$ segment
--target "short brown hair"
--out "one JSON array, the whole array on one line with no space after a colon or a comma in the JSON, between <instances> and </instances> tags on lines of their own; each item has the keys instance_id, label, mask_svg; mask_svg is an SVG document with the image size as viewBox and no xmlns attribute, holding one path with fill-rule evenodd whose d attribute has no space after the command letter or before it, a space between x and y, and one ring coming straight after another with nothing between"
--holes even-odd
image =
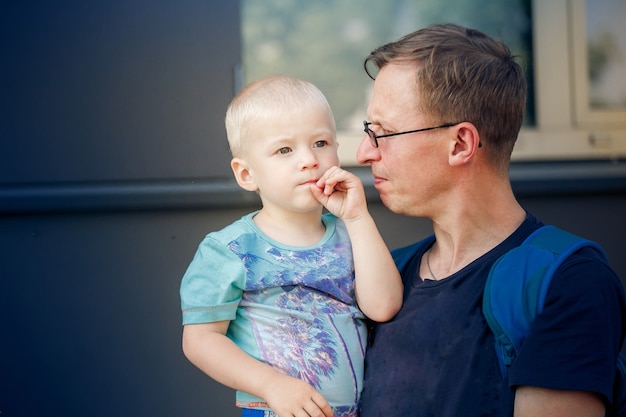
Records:
<instances>
[{"instance_id":1,"label":"short brown hair","mask_svg":"<svg viewBox=\"0 0 626 417\"><path fill-rule=\"evenodd\" d=\"M508 162L524 118L527 92L527 86L523 71L505 44L479 31L452 24L438 24L421 29L376 49L365 59L364 67L369 77L374 78L368 66L371 62L378 70L390 63L415 63L419 90L419 110L431 117L440 118L437 122L457 122L468 121L474 124L480 133L485 150L491 154L495 163L502 166L508 166Z\"/></svg>"}]
</instances>

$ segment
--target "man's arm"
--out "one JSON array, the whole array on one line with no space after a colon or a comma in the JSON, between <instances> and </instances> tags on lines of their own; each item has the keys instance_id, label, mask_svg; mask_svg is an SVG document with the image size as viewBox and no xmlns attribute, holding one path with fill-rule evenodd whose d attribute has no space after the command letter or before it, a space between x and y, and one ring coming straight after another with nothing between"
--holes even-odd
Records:
<instances>
[{"instance_id":1,"label":"man's arm","mask_svg":"<svg viewBox=\"0 0 626 417\"><path fill-rule=\"evenodd\" d=\"M605 405L598 395L590 392L580 391L557 390L526 386L523 386L516 389L514 409L514 417L605 417Z\"/></svg>"}]
</instances>

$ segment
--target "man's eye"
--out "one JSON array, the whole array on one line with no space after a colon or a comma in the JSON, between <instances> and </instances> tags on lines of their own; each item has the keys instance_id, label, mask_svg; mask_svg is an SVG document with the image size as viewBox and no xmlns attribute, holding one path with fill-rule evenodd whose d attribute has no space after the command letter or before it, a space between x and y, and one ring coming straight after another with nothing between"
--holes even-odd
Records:
<instances>
[{"instance_id":1,"label":"man's eye","mask_svg":"<svg viewBox=\"0 0 626 417\"><path fill-rule=\"evenodd\" d=\"M291 150L289 147L283 147L277 150L278 155L279 154L286 154L292 151Z\"/></svg>"},{"instance_id":2,"label":"man's eye","mask_svg":"<svg viewBox=\"0 0 626 417\"><path fill-rule=\"evenodd\" d=\"M391 133L384 129L379 125L376 125L373 129L371 124L370 129L374 131L376 135L382 135L386 134Z\"/></svg>"}]
</instances>

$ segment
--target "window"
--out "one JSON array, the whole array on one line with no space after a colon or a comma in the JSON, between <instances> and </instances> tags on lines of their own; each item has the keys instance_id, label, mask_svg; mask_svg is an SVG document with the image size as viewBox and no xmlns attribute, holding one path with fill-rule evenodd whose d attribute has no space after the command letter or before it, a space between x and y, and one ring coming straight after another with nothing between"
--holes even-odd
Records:
<instances>
[{"instance_id":1,"label":"window","mask_svg":"<svg viewBox=\"0 0 626 417\"><path fill-rule=\"evenodd\" d=\"M572 35L574 66L576 117L577 123L582 126L618 126L626 121L626 25L626 3L622 0L575 0L571 15L571 28L577 28Z\"/></svg>"},{"instance_id":2,"label":"window","mask_svg":"<svg viewBox=\"0 0 626 417\"><path fill-rule=\"evenodd\" d=\"M413 0L400 0L381 2L376 0L319 2L273 0L261 2L250 0L242 0L243 62L246 83L271 73L285 73L303 78L316 84L326 95L333 109L337 123L340 155L344 164L354 163L355 150L362 137L362 121L366 116L366 107L372 82L363 70L363 61L372 49L418 28L437 22L448 21L478 28L491 35L503 38L516 54L521 56L523 63L528 70L528 78L532 81L532 68L528 61L531 54L530 0L508 0L496 2L485 0L470 2L465 1L429 2ZM532 125L534 109L530 105L526 122Z\"/></svg>"},{"instance_id":3,"label":"window","mask_svg":"<svg viewBox=\"0 0 626 417\"><path fill-rule=\"evenodd\" d=\"M242 0L242 23L244 83L272 73L285 73L306 79L316 84L327 96L337 119L340 156L344 165L355 165L355 150L362 138L361 123L365 117L371 81L362 69L363 60L373 48L431 23L452 22L479 29L493 36L502 38L520 58L529 82L529 95L527 117L513 156L514 160L545 160L619 158L626 156L626 116L613 116L617 121L611 124L601 120L594 125L584 124L576 109L580 102L580 74L586 71L587 48L578 44L578 36L586 37L585 25L577 21L586 17L585 0L505 0L501 1L481 0L471 2L451 0L444 2L435 1L399 0L384 2L366 0L358 2L338 1L269 0L262 2ZM623 5L622 0L601 0L608 3ZM616 5L606 4L611 11ZM587 0L595 6L597 1Z\"/></svg>"}]
</instances>

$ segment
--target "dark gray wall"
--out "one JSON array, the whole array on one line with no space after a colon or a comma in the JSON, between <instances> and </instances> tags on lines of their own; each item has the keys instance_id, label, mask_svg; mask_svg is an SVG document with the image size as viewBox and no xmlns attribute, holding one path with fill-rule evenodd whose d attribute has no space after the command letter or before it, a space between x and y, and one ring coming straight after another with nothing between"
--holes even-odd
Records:
<instances>
[{"instance_id":1,"label":"dark gray wall","mask_svg":"<svg viewBox=\"0 0 626 417\"><path fill-rule=\"evenodd\" d=\"M236 415L233 394L196 370L183 356L180 345L181 319L178 289L181 277L204 231L224 225L238 214L230 211L182 212L85 213L4 217L0 219L0 251L3 259L0 269L0 411L2 416L64 416L221 416Z\"/></svg>"},{"instance_id":2,"label":"dark gray wall","mask_svg":"<svg viewBox=\"0 0 626 417\"><path fill-rule=\"evenodd\" d=\"M189 186L203 195L200 202L226 200L215 185L208 194L202 184L230 178L229 155L222 118L238 84L236 71L240 64L240 19L238 1L184 0L111 0L103 2L35 1L0 2L0 234L0 415L5 416L160 416L227 415L234 410L231 393L204 377L183 358L180 348L180 316L177 293L180 276L198 238L189 234L206 226L196 213L118 212L156 199L159 207L187 205Z\"/></svg>"},{"instance_id":3,"label":"dark gray wall","mask_svg":"<svg viewBox=\"0 0 626 417\"><path fill-rule=\"evenodd\" d=\"M224 176L228 174L227 148L223 118L234 89L233 73L240 61L239 2L199 0L117 0L94 2L67 0L60 2L40 1L2 2L0 6L0 77L2 89L0 96L0 133L3 143L11 142L0 151L0 184L22 185L36 183L125 181L134 180L151 181L169 179Z\"/></svg>"}]
</instances>

